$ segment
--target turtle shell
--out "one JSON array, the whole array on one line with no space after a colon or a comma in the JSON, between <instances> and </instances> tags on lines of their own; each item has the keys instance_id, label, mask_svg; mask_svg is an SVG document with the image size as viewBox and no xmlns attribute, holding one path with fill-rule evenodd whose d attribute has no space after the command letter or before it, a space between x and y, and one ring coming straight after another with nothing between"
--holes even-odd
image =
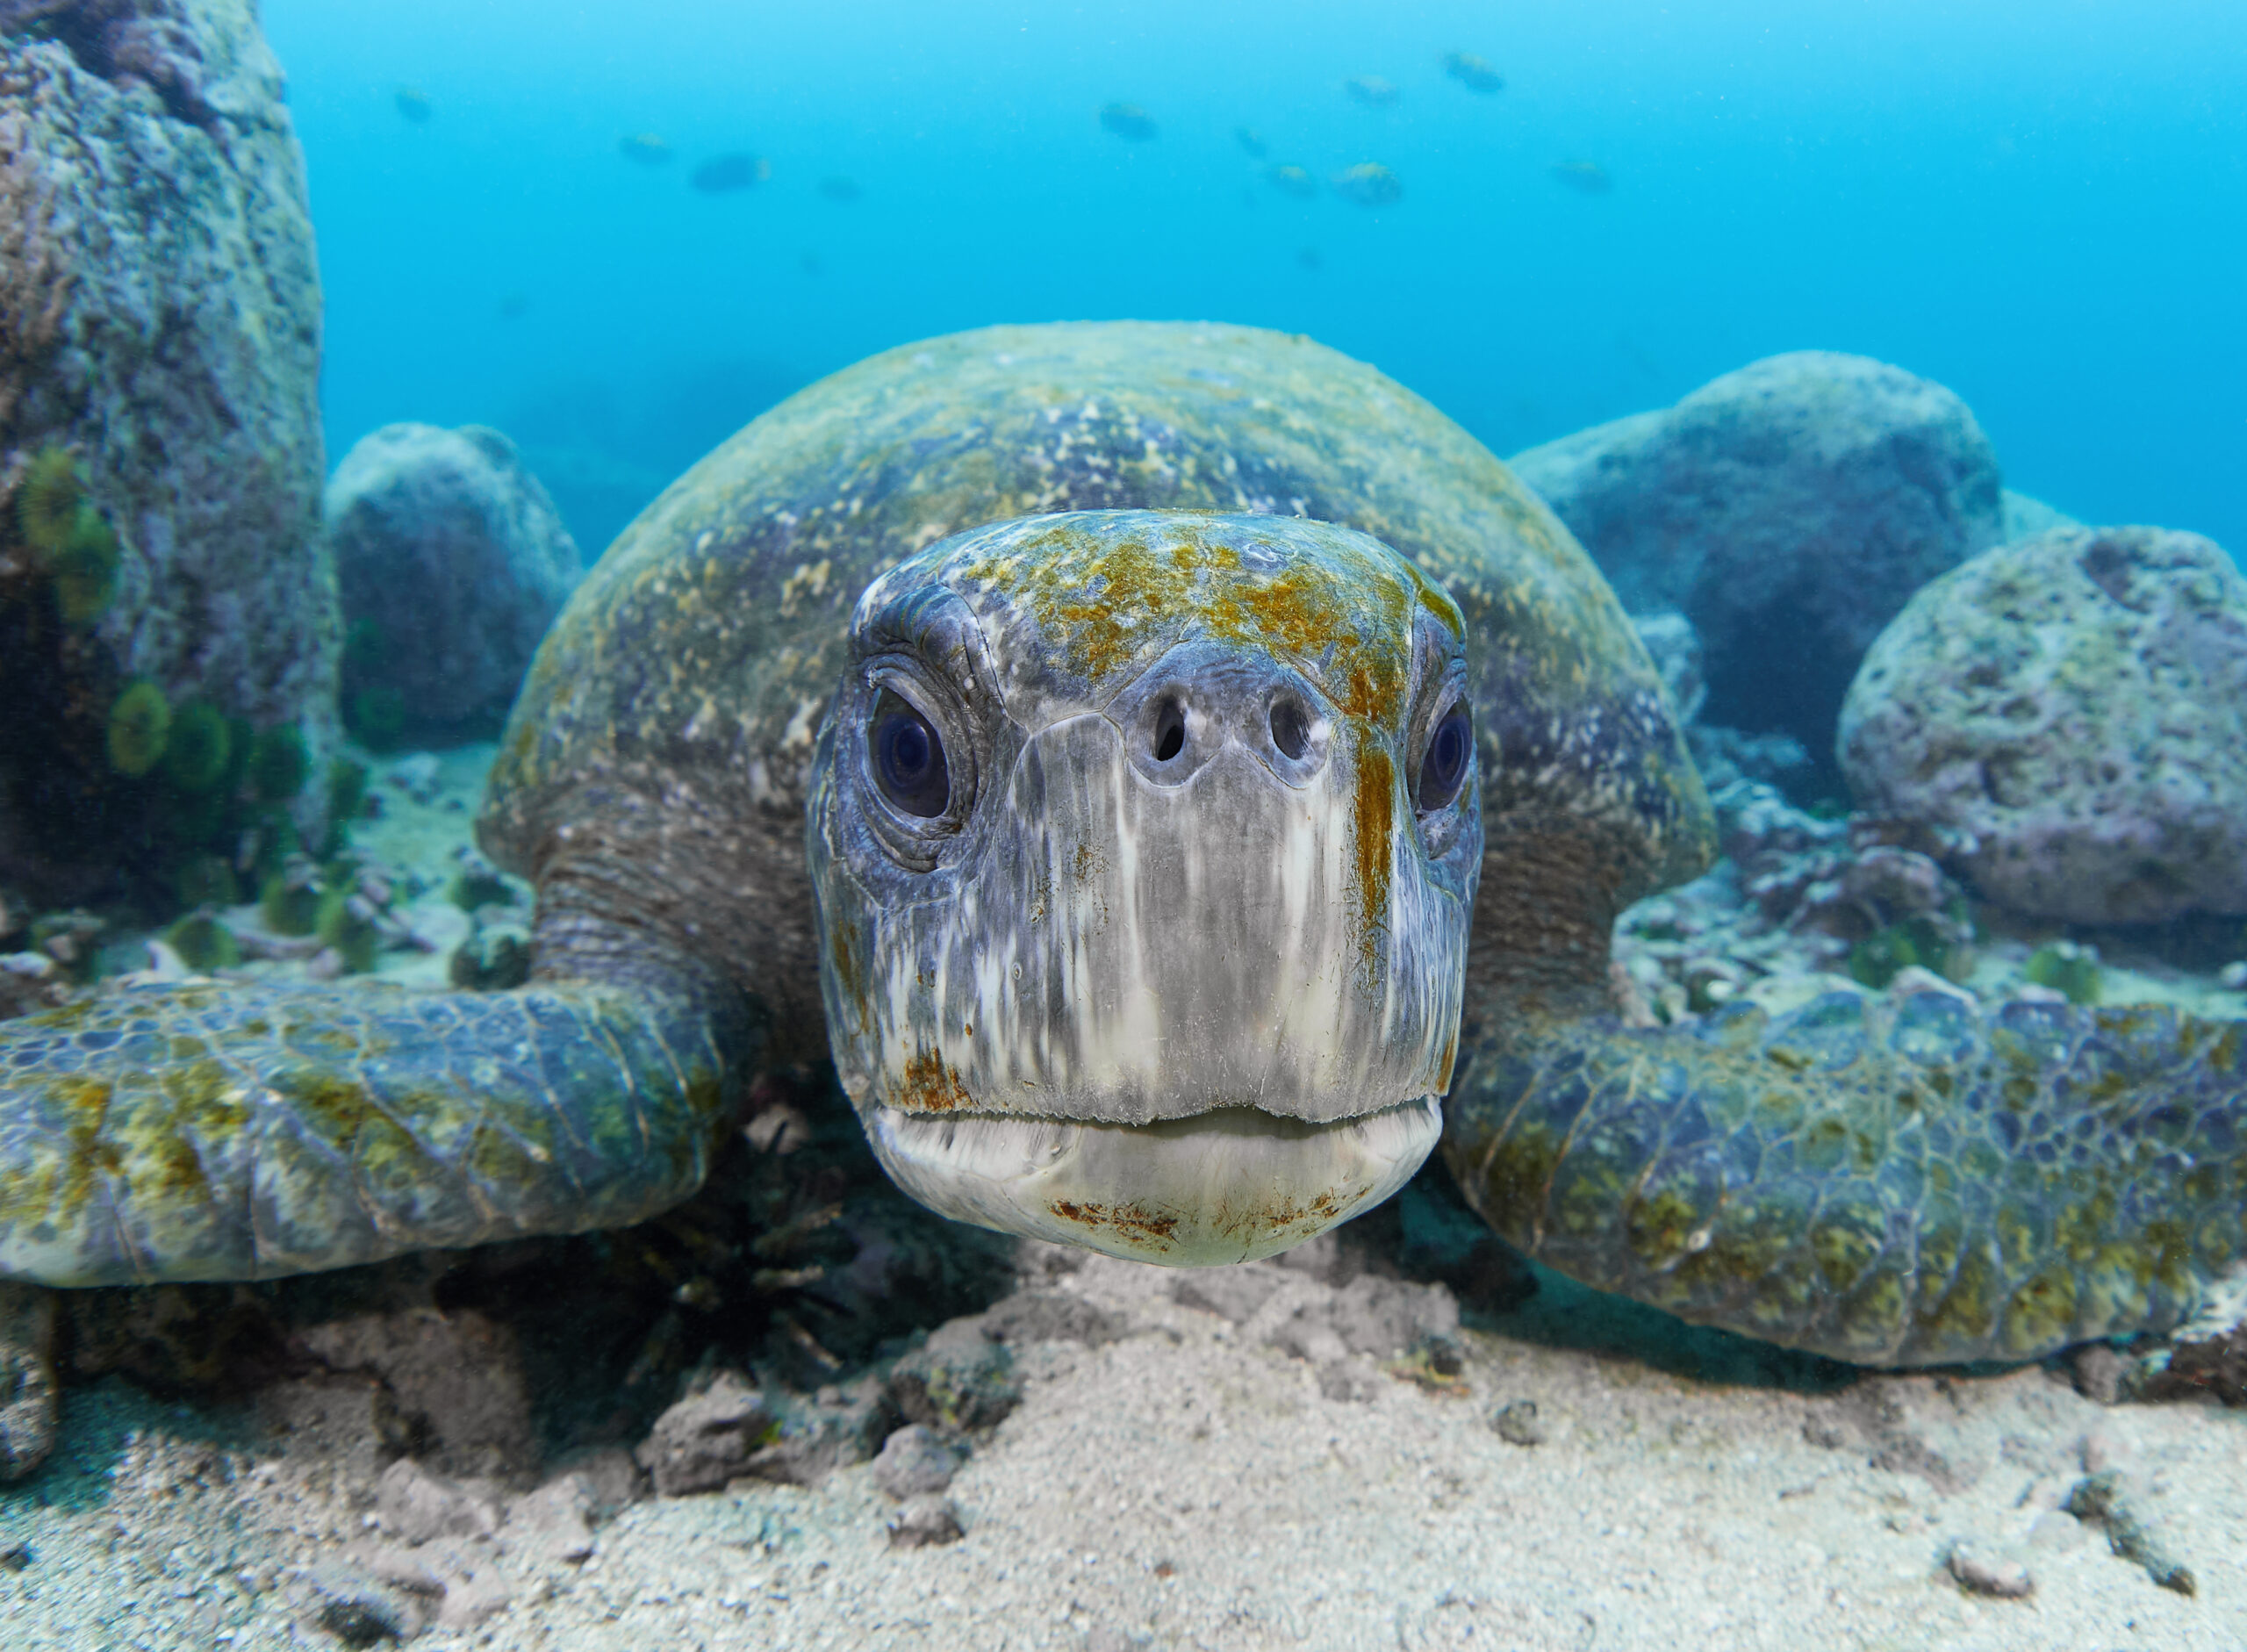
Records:
<instances>
[{"instance_id":1,"label":"turtle shell","mask_svg":"<svg viewBox=\"0 0 2247 1652\"><path fill-rule=\"evenodd\" d=\"M871 358L805 389L755 420L679 478L624 531L579 587L537 654L510 718L478 831L487 850L541 886L541 941L550 949L588 911L707 959L765 1003L784 1050L821 1050L816 945L803 853L804 809L821 722L845 662L851 604L873 577L947 534L998 520L1066 510L1131 507L1296 514L1350 526L1386 542L1450 591L1467 621L1490 866L1514 857L1477 909L1476 951L1503 970L1516 958L1555 959L1572 979L1604 967L1608 922L1624 901L1698 870L1709 853L1708 809L1658 677L1605 582L1562 525L1478 441L1378 370L1296 334L1209 324L1118 322L992 327L908 345Z\"/></svg>"}]
</instances>

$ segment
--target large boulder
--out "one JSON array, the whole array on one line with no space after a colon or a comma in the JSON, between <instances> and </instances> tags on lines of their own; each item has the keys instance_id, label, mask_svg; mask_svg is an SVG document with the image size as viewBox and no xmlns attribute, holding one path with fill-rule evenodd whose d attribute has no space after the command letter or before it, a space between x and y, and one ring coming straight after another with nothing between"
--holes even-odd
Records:
<instances>
[{"instance_id":1,"label":"large boulder","mask_svg":"<svg viewBox=\"0 0 2247 1652\"><path fill-rule=\"evenodd\" d=\"M399 423L373 431L352 448L328 484L324 505L341 590L347 636L343 687L347 718L370 739L466 737L495 733L503 720L532 655L581 573L579 552L545 490L523 464L514 445L496 429Z\"/></svg>"},{"instance_id":2,"label":"large boulder","mask_svg":"<svg viewBox=\"0 0 2247 1652\"><path fill-rule=\"evenodd\" d=\"M1871 359L1826 351L1770 356L1712 382L1669 409L1619 420L1514 456L1510 466L1549 504L1592 555L1631 611L1676 608L1691 619L1706 649L1707 720L1723 726L1791 734L1813 753L1830 752L1839 703L1867 645L1920 585L2004 537L1999 470L1990 445L1964 403L1945 388Z\"/></svg>"},{"instance_id":3,"label":"large boulder","mask_svg":"<svg viewBox=\"0 0 2247 1652\"><path fill-rule=\"evenodd\" d=\"M138 844L167 841L153 693L172 709L199 701L248 734L275 736L287 749L261 772L298 783L298 826L317 825L322 755L332 743L338 632L334 576L319 533L323 452L316 397L321 306L300 151L253 0L0 0L0 876L53 894L97 887ZM211 719L197 708L196 765L209 768ZM123 746L112 743L111 712L133 712Z\"/></svg>"},{"instance_id":4,"label":"large boulder","mask_svg":"<svg viewBox=\"0 0 2247 1652\"><path fill-rule=\"evenodd\" d=\"M1862 806L1949 829L1961 844L1960 863L1985 894L2021 912L2091 924L2158 923L2190 911L2247 913L2247 581L2217 545L2190 533L2137 527L2057 529L1980 556L1921 590L1870 648L1842 709L1839 759Z\"/></svg>"}]
</instances>

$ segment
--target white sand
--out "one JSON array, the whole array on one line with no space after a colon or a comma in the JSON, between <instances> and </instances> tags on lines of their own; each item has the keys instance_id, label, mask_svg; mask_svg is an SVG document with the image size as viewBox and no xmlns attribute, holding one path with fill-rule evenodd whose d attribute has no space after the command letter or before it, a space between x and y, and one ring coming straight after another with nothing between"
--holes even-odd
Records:
<instances>
[{"instance_id":1,"label":"white sand","mask_svg":"<svg viewBox=\"0 0 2247 1652\"><path fill-rule=\"evenodd\" d=\"M860 1464L810 1490L739 1481L722 1493L635 1504L602 1526L585 1562L509 1557L482 1538L430 1545L432 1569L470 1570L506 1603L473 1629L427 1631L417 1648L2233 1648L2247 1643L2247 1436L2241 1419L2198 1406L2098 1408L2039 1368L1986 1377L1874 1377L1821 1396L1692 1383L1622 1358L1468 1333L1469 1397L1443 1397L1383 1375L1368 1402L1325 1399L1308 1365L1262 1343L1260 1331L1327 1288L1298 1275L1244 1326L1172 1302L1174 1275L1100 1258L1059 1282L1126 1317L1129 1332L1110 1345L1031 1344L1023 1404L979 1447L951 1487L967 1535L950 1548L894 1550L884 1533L894 1507ZM0 1618L9 1648L334 1645L306 1623L309 1578L370 1533L373 1457L343 1428L308 1421L298 1393L292 1436L246 1427L234 1450L204 1443L210 1426L111 1388L72 1397L73 1445L95 1469L124 1421L142 1431L117 1457L105 1502L74 1513L0 1497L0 1543L30 1542L30 1569L0 1575ZM2199 1579L2195 1598L2164 1591L2057 1505L2080 1474L2086 1434L2093 1458L2130 1469L2148 1517ZM1956 1539L2026 1561L2035 1592L2022 1602L1971 1598L1949 1577L1942 1555ZM1486 1422L1496 1404L1533 1398L1550 1436L1530 1448L1504 1443ZM1963 1483L1941 1490L1922 1471L1869 1466L1881 1447Z\"/></svg>"}]
</instances>

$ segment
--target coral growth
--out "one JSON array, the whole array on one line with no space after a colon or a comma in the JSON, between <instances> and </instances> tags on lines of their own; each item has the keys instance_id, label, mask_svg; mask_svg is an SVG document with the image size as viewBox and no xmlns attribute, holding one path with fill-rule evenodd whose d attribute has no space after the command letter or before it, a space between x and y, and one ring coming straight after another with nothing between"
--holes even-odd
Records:
<instances>
[{"instance_id":1,"label":"coral growth","mask_svg":"<svg viewBox=\"0 0 2247 1652\"><path fill-rule=\"evenodd\" d=\"M172 718L171 708L161 688L145 679L130 683L112 705L107 725L107 751L111 767L119 774L135 778L147 773L165 755Z\"/></svg>"},{"instance_id":2,"label":"coral growth","mask_svg":"<svg viewBox=\"0 0 2247 1652\"><path fill-rule=\"evenodd\" d=\"M162 762L164 776L178 789L190 794L208 794L227 775L232 742L227 719L210 701L199 699L185 703L175 710Z\"/></svg>"},{"instance_id":3,"label":"coral growth","mask_svg":"<svg viewBox=\"0 0 2247 1652\"><path fill-rule=\"evenodd\" d=\"M117 535L90 499L71 454L58 444L41 448L28 463L16 492L16 514L19 533L53 586L58 607L65 621L73 627L88 625L105 613L114 598L120 554Z\"/></svg>"},{"instance_id":4,"label":"coral growth","mask_svg":"<svg viewBox=\"0 0 2247 1652\"><path fill-rule=\"evenodd\" d=\"M231 930L208 910L198 910L173 923L164 932L163 938L189 968L205 973L235 966L240 962L240 950Z\"/></svg>"},{"instance_id":5,"label":"coral growth","mask_svg":"<svg viewBox=\"0 0 2247 1652\"><path fill-rule=\"evenodd\" d=\"M46 555L62 550L71 538L84 492L75 460L65 448L51 444L39 449L28 463L15 493L18 526L25 543Z\"/></svg>"}]
</instances>

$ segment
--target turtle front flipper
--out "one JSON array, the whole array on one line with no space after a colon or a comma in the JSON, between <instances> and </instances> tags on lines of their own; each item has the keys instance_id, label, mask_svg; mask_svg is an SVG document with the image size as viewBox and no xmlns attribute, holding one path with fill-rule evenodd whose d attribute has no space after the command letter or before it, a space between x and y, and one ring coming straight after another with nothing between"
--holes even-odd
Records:
<instances>
[{"instance_id":1,"label":"turtle front flipper","mask_svg":"<svg viewBox=\"0 0 2247 1652\"><path fill-rule=\"evenodd\" d=\"M1445 1151L1468 1197L1505 1238L1565 1275L1700 1323L1863 1364L1904 1366L1987 1359L2022 1361L2100 1335L2172 1328L2190 1312L2204 1285L2247 1248L2247 1024L2200 1020L2164 1009L2011 1004L1989 1012L1936 992L1888 1003L1837 992L1778 1019L1739 1004L1689 1030L1629 1030L1605 1017L1490 1019L1451 1096Z\"/></svg>"},{"instance_id":2,"label":"turtle front flipper","mask_svg":"<svg viewBox=\"0 0 2247 1652\"><path fill-rule=\"evenodd\" d=\"M0 1276L66 1286L259 1278L356 1264L406 1252L631 1223L686 1196L700 1184L758 1039L736 993L684 964L609 972L599 980L544 981L509 993L434 995L380 987L188 984L123 988L58 1009L0 1024Z\"/></svg>"}]
</instances>

